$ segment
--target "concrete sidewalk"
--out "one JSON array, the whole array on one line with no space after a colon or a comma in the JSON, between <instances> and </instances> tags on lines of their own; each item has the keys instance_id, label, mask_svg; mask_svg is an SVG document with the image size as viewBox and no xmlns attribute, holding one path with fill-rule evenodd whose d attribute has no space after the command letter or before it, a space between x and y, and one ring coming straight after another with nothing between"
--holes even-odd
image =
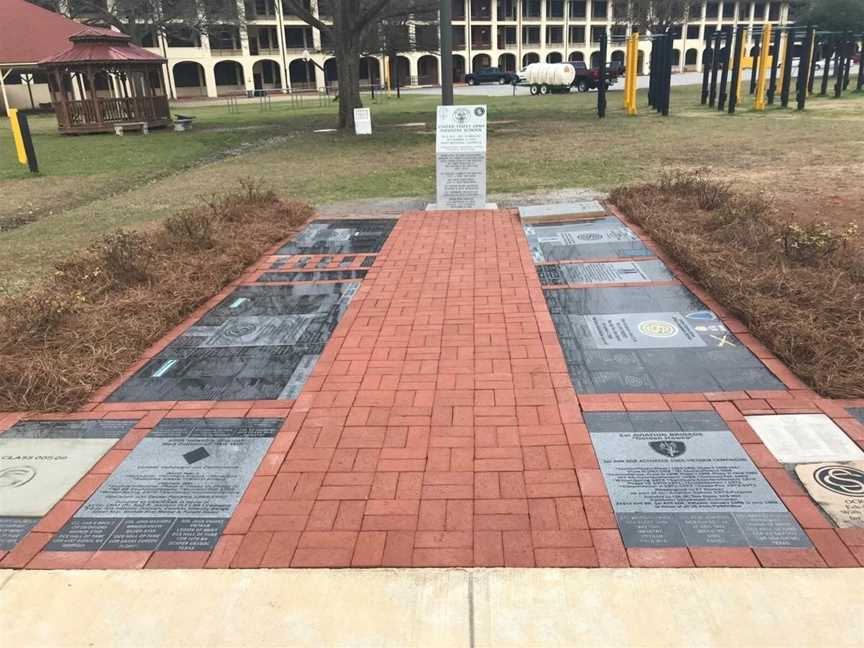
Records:
<instances>
[{"instance_id":1,"label":"concrete sidewalk","mask_svg":"<svg viewBox=\"0 0 864 648\"><path fill-rule=\"evenodd\" d=\"M33 646L449 646L807 646L811 645L860 646L864 631L864 600L857 570L703 570L416 569L412 570L103 571L0 572L0 645L19 648Z\"/></svg>"}]
</instances>

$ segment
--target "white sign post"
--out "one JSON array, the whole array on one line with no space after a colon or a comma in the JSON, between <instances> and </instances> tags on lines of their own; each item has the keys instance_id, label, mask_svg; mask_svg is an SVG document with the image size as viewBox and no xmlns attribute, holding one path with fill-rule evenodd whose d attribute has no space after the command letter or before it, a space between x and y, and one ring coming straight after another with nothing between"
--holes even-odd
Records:
<instances>
[{"instance_id":1,"label":"white sign post","mask_svg":"<svg viewBox=\"0 0 864 648\"><path fill-rule=\"evenodd\" d=\"M354 108L355 134L358 135L372 135L371 113L369 108Z\"/></svg>"},{"instance_id":2,"label":"white sign post","mask_svg":"<svg viewBox=\"0 0 864 648\"><path fill-rule=\"evenodd\" d=\"M437 197L435 209L440 210L469 209L484 209L486 205L486 154L487 110L485 105L469 106L438 106L436 136L436 171Z\"/></svg>"}]
</instances>

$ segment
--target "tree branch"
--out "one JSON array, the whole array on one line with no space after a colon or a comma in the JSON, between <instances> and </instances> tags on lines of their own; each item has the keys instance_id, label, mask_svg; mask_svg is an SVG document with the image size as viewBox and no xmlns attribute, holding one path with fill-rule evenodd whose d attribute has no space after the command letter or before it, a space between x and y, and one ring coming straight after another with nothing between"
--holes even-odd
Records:
<instances>
[{"instance_id":1,"label":"tree branch","mask_svg":"<svg viewBox=\"0 0 864 648\"><path fill-rule=\"evenodd\" d=\"M291 11L309 25L318 29L323 32L332 33L332 26L328 25L315 16L312 12L306 9L299 0L282 0L283 4L288 7Z\"/></svg>"}]
</instances>

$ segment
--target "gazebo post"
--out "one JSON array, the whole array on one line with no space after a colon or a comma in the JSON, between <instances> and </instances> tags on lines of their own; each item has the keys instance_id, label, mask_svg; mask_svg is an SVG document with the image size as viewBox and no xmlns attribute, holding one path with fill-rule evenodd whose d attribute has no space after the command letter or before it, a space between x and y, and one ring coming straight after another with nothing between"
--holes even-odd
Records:
<instances>
[{"instance_id":1,"label":"gazebo post","mask_svg":"<svg viewBox=\"0 0 864 648\"><path fill-rule=\"evenodd\" d=\"M98 97L95 79L95 74L92 66L87 66L86 71L90 88L91 95L95 113L96 123L101 126L104 125L101 108Z\"/></svg>"}]
</instances>

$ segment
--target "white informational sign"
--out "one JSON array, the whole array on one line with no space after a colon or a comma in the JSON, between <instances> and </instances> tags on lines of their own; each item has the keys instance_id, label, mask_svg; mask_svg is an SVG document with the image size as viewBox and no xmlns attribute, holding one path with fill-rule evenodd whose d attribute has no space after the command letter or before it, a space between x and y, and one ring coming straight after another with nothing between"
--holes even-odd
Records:
<instances>
[{"instance_id":1,"label":"white informational sign","mask_svg":"<svg viewBox=\"0 0 864 648\"><path fill-rule=\"evenodd\" d=\"M355 134L358 135L372 135L371 113L369 108L354 108Z\"/></svg>"},{"instance_id":2,"label":"white informational sign","mask_svg":"<svg viewBox=\"0 0 864 648\"><path fill-rule=\"evenodd\" d=\"M472 106L438 106L436 136L436 169L437 191L436 210L465 209L482 209L486 207L486 153L487 111L486 106L476 105Z\"/></svg>"}]
</instances>

